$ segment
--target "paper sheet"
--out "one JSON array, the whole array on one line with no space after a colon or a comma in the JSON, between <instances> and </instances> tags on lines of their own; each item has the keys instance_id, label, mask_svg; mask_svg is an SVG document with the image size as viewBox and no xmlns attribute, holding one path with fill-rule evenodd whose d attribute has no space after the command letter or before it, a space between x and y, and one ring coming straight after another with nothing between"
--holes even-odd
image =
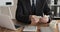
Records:
<instances>
[{"instance_id":1,"label":"paper sheet","mask_svg":"<svg viewBox=\"0 0 60 32\"><path fill-rule=\"evenodd\" d=\"M25 26L24 30L22 31L37 31L37 27L35 26Z\"/></svg>"},{"instance_id":2,"label":"paper sheet","mask_svg":"<svg viewBox=\"0 0 60 32\"><path fill-rule=\"evenodd\" d=\"M54 31L49 28L51 27L41 27L40 30L41 28L41 32L52 32Z\"/></svg>"}]
</instances>

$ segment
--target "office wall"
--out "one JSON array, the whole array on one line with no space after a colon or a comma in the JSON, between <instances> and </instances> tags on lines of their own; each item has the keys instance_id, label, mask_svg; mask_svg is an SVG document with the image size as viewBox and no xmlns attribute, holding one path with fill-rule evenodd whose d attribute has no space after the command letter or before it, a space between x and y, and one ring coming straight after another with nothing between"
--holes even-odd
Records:
<instances>
[{"instance_id":1,"label":"office wall","mask_svg":"<svg viewBox=\"0 0 60 32\"><path fill-rule=\"evenodd\" d=\"M1 14L8 15L10 16L8 7L0 7L0 10ZM13 18L15 18L15 13L17 5L17 0L14 0L14 4L11 8L10 6Z\"/></svg>"}]
</instances>

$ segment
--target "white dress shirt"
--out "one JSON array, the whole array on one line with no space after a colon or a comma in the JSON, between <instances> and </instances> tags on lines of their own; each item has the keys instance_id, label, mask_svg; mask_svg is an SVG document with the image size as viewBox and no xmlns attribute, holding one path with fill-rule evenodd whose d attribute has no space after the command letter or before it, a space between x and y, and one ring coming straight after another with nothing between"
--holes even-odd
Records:
<instances>
[{"instance_id":1,"label":"white dress shirt","mask_svg":"<svg viewBox=\"0 0 60 32\"><path fill-rule=\"evenodd\" d=\"M34 4L36 5L36 0L34 0ZM31 5L32 7L32 0L30 0Z\"/></svg>"}]
</instances>

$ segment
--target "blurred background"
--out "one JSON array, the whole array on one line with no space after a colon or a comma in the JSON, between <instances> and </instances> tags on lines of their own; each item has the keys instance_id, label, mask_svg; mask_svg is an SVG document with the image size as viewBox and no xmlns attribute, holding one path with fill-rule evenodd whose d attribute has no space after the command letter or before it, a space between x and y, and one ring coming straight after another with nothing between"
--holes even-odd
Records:
<instances>
[{"instance_id":1,"label":"blurred background","mask_svg":"<svg viewBox=\"0 0 60 32\"><path fill-rule=\"evenodd\" d=\"M60 0L47 0L48 4L49 7L54 15L55 16L60 16L59 13L60 15ZM14 5L10 7L11 9L12 14L13 18L14 20L15 18L15 14L17 6L17 1L19 0L14 0ZM0 7L0 10L2 14L5 14L10 15L9 12L9 11L8 7Z\"/></svg>"}]
</instances>

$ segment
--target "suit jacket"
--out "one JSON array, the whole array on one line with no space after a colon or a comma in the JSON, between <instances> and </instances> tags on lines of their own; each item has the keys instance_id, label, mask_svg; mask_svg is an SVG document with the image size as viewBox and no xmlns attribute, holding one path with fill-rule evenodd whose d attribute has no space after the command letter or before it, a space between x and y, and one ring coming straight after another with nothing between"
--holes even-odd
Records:
<instances>
[{"instance_id":1,"label":"suit jacket","mask_svg":"<svg viewBox=\"0 0 60 32\"><path fill-rule=\"evenodd\" d=\"M29 15L33 15L32 10L32 9L31 5L30 0L18 0L16 12L16 19L19 21L23 23L30 24L31 22L29 19ZM36 0L36 10L34 15L41 16L43 16L43 13L47 15L51 15L51 12L47 4L46 0ZM41 7L45 6L44 7L44 8ZM45 4L44 5L44 3L45 3Z\"/></svg>"}]
</instances>

